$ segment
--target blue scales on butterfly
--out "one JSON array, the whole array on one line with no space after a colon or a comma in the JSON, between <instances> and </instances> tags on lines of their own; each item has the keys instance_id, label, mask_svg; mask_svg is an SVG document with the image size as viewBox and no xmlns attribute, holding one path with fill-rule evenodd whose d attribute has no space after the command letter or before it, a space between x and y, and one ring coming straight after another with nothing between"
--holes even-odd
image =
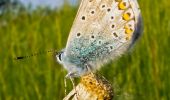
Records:
<instances>
[{"instance_id":1,"label":"blue scales on butterfly","mask_svg":"<svg viewBox=\"0 0 170 100\"><path fill-rule=\"evenodd\" d=\"M90 72L94 72L99 69L100 69L102 65L110 61L119 57L126 52L129 48L133 46L133 45L140 35L142 30L142 22L141 13L138 5L137 0L82 0L76 17L70 32L66 47L65 49L61 51L61 53L56 56L58 60L64 67L68 72L67 77L78 77L89 73Z\"/></svg>"}]
</instances>

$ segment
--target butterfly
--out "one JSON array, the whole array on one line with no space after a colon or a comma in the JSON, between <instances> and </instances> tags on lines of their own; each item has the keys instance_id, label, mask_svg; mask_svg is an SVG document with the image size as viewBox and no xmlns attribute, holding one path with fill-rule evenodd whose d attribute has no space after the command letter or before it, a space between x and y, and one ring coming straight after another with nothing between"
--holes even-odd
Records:
<instances>
[{"instance_id":1,"label":"butterfly","mask_svg":"<svg viewBox=\"0 0 170 100\"><path fill-rule=\"evenodd\" d=\"M117 58L126 52L129 48L133 46L133 45L140 35L142 30L142 21L141 12L138 5L137 0L82 0L78 11L72 27L67 41L66 48L62 50L59 54L56 55L58 62L64 66L64 67L68 72L69 73L65 76L68 77L80 77L89 73L100 69L103 64L108 63L108 62Z\"/></svg>"}]
</instances>

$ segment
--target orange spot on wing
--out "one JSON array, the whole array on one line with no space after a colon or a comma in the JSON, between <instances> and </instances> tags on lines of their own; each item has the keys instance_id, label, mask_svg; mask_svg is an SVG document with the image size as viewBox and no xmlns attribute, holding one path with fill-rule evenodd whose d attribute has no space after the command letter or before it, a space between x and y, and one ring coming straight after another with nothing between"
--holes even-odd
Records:
<instances>
[{"instance_id":1,"label":"orange spot on wing","mask_svg":"<svg viewBox=\"0 0 170 100\"><path fill-rule=\"evenodd\" d=\"M128 7L126 7L126 2L119 2L118 6L120 10L124 10Z\"/></svg>"}]
</instances>

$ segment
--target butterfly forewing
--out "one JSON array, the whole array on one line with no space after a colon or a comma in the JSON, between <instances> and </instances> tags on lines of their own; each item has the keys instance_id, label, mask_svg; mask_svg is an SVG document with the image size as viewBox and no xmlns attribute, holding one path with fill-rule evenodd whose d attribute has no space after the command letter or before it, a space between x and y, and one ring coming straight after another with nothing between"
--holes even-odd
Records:
<instances>
[{"instance_id":1,"label":"butterfly forewing","mask_svg":"<svg viewBox=\"0 0 170 100\"><path fill-rule=\"evenodd\" d=\"M85 63L91 63L92 65L100 62L102 64L103 61L107 61L109 59L113 59L117 56L123 53L128 49L129 45L131 45L133 36L136 31L138 22L140 16L140 12L139 7L136 0L82 0L81 4L74 22L72 27L70 33L67 43L66 50L66 55L72 59L74 60L79 59Z\"/></svg>"}]
</instances>

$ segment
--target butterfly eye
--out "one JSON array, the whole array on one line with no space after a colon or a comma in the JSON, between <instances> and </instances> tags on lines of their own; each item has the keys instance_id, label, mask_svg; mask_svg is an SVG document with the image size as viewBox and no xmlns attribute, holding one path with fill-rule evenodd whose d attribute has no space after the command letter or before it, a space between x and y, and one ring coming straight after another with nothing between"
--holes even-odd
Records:
<instances>
[{"instance_id":1,"label":"butterfly eye","mask_svg":"<svg viewBox=\"0 0 170 100\"><path fill-rule=\"evenodd\" d=\"M62 63L62 58L63 52L60 52L57 56L56 54L57 60L61 65Z\"/></svg>"},{"instance_id":2,"label":"butterfly eye","mask_svg":"<svg viewBox=\"0 0 170 100\"><path fill-rule=\"evenodd\" d=\"M61 54L59 54L58 58L61 62Z\"/></svg>"}]
</instances>

